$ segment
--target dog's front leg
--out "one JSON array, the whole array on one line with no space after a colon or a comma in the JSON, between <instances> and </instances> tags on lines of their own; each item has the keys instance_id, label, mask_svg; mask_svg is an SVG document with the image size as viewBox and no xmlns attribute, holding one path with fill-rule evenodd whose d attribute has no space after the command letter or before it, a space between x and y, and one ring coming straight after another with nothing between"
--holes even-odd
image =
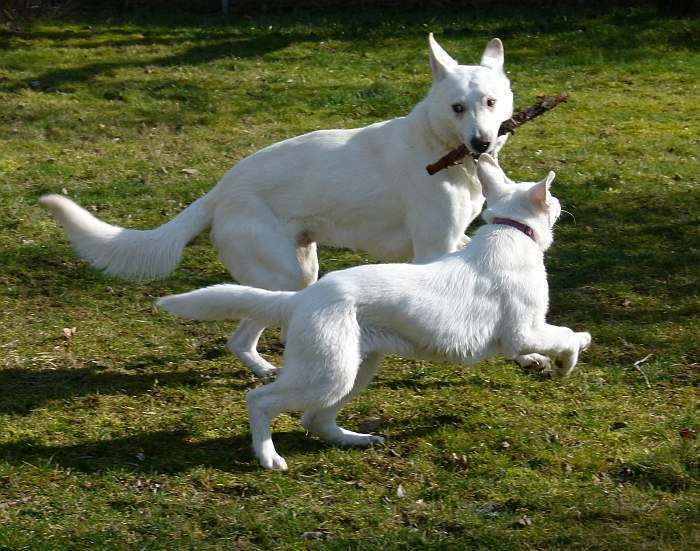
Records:
<instances>
[{"instance_id":1,"label":"dog's front leg","mask_svg":"<svg viewBox=\"0 0 700 551\"><path fill-rule=\"evenodd\" d=\"M427 219L417 220L409 224L409 229L413 246L414 254L413 263L428 263L448 253L452 253L466 245L469 239L466 235L457 231L450 225L443 220L435 220L431 222Z\"/></svg>"}]
</instances>

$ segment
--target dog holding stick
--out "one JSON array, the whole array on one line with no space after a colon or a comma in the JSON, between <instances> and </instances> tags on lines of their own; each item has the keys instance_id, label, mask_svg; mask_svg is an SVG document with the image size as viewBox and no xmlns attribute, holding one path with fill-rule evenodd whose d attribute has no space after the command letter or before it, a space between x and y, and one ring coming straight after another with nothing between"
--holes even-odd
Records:
<instances>
[{"instance_id":1,"label":"dog holding stick","mask_svg":"<svg viewBox=\"0 0 700 551\"><path fill-rule=\"evenodd\" d=\"M114 276L132 279L164 278L179 264L183 249L196 235L208 228L220 258L238 283L271 290L294 291L312 284L318 276L317 244L365 251L379 259L427 262L459 249L469 240L463 232L482 209L484 199L472 159L429 177L424 167L462 143L474 155L488 153L496 156L508 137L498 135L500 124L512 116L513 94L503 68L504 54L501 40L493 39L486 46L479 65L460 65L429 35L429 46L432 86L426 97L406 116L352 130L321 130L276 143L237 163L213 189L162 226L149 230L126 229L101 221L69 199L53 193L40 199L63 226L76 252L96 268ZM261 319L245 318L228 341L228 348L259 376L271 375L276 369L258 354L256 346L265 324Z\"/></svg>"}]
</instances>

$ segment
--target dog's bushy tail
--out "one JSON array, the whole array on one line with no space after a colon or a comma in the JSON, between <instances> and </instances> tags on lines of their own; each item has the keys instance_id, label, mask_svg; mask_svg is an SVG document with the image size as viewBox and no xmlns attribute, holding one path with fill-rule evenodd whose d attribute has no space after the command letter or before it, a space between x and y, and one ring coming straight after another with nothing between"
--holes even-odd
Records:
<instances>
[{"instance_id":1,"label":"dog's bushy tail","mask_svg":"<svg viewBox=\"0 0 700 551\"><path fill-rule=\"evenodd\" d=\"M163 297L157 300L158 305L174 315L199 320L213 320L250 318L275 326L286 325L293 306L293 297L298 293L283 291L272 291L256 288L229 284L212 286L187 293Z\"/></svg>"},{"instance_id":2,"label":"dog's bushy tail","mask_svg":"<svg viewBox=\"0 0 700 551\"><path fill-rule=\"evenodd\" d=\"M180 262L184 247L197 235L211 225L213 215L208 195L199 198L173 219L160 227L150 230L136 230L126 229L103 222L66 197L54 193L40 197L40 203L48 209L63 227L77 254L88 262L95 268L109 275L135 280L157 279L167 277Z\"/></svg>"}]
</instances>

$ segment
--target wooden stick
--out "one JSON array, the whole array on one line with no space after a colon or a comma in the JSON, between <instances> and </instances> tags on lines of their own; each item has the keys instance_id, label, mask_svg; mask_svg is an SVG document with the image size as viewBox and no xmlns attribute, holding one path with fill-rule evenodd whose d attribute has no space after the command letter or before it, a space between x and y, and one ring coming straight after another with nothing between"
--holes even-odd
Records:
<instances>
[{"instance_id":1,"label":"wooden stick","mask_svg":"<svg viewBox=\"0 0 700 551\"><path fill-rule=\"evenodd\" d=\"M566 93L561 93L555 96L541 96L538 102L530 107L513 115L513 117L503 122L500 126L498 136L516 132L516 128L550 110L559 104L567 101L570 96ZM434 163L426 167L427 172L432 176L443 169L460 163L462 159L470 153L466 145L461 144Z\"/></svg>"}]
</instances>

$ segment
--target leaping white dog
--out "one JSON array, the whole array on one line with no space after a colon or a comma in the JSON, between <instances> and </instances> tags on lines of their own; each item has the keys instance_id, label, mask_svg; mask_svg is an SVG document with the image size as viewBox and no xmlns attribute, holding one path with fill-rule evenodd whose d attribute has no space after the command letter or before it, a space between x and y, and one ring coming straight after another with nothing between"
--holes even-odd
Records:
<instances>
[{"instance_id":1,"label":"leaping white dog","mask_svg":"<svg viewBox=\"0 0 700 551\"><path fill-rule=\"evenodd\" d=\"M221 285L160 299L157 303L174 314L196 319L246 318L288 328L283 367L274 382L251 390L247 397L254 451L263 467L286 470L286 461L278 455L271 440L270 423L282 411L303 411L302 425L310 432L338 444L365 446L382 441L381 437L349 431L336 425L336 415L341 406L369 384L386 352L430 358L443 356L455 362L474 363L500 352L524 366L535 364L563 377L574 369L580 352L592 342L590 334L547 324L548 288L543 255L552 242L552 227L560 213L559 201L548 192L555 173L538 183L510 183L491 156L481 155L477 171L489 204L483 216L486 224L477 230L467 248L426 264L390 264L362 266L334 272L301 292L270 291L234 285ZM552 368L549 355L556 359Z\"/></svg>"},{"instance_id":2,"label":"leaping white dog","mask_svg":"<svg viewBox=\"0 0 700 551\"><path fill-rule=\"evenodd\" d=\"M489 153L496 155L507 139L497 135L500 124L512 115L513 99L509 81L503 70L504 55L501 40L493 39L486 46L479 66L461 66L443 50L430 34L429 39L433 83L428 95L407 116L353 130L324 130L302 135L267 147L236 164L209 193L194 202L172 220L156 229L141 231L121 228L102 222L70 200L59 195L46 195L40 200L62 224L76 252L96 268L108 274L132 279L165 278L178 264L185 245L208 227L220 258L238 283L273 290L298 290L316 281L318 273L316 244L363 250L380 259L426 262L462 247L468 239L463 232L484 206L482 193L472 160L429 177L424 167L463 142L474 154ZM258 354L256 344L265 326L260 320L245 319L228 341L228 348L259 376L269 375L276 369Z\"/></svg>"}]
</instances>

